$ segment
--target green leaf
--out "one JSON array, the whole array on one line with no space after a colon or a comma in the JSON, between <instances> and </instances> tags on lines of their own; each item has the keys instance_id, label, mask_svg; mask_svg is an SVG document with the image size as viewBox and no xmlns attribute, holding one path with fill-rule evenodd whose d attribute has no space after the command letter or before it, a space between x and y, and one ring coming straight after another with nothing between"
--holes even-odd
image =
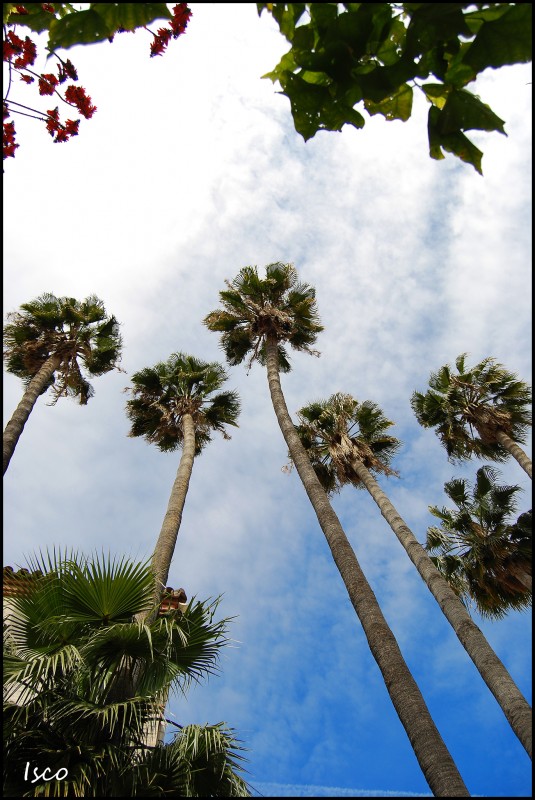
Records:
<instances>
[{"instance_id":1,"label":"green leaf","mask_svg":"<svg viewBox=\"0 0 535 800\"><path fill-rule=\"evenodd\" d=\"M301 77L288 73L282 79L284 93L290 99L293 118L297 132L301 134L306 141L311 138L320 130L340 131L344 124L350 124L358 128L363 128L365 121L361 114L349 106L337 99L332 97L327 87L307 83Z\"/></svg>"},{"instance_id":2,"label":"green leaf","mask_svg":"<svg viewBox=\"0 0 535 800\"><path fill-rule=\"evenodd\" d=\"M55 19L51 24L48 45L48 49L52 52L58 48L67 49L78 44L88 44L105 40L115 33L116 29L110 25L93 9L73 13L59 20Z\"/></svg>"},{"instance_id":3,"label":"green leaf","mask_svg":"<svg viewBox=\"0 0 535 800\"><path fill-rule=\"evenodd\" d=\"M365 100L364 104L367 110L370 115L381 114L389 121L397 119L406 121L410 118L412 110L413 91L411 87L404 83L395 94L379 103L374 103L371 101Z\"/></svg>"},{"instance_id":4,"label":"green leaf","mask_svg":"<svg viewBox=\"0 0 535 800\"><path fill-rule=\"evenodd\" d=\"M505 135L504 122L487 105L483 103L474 95L467 91L454 89L449 94L443 109L437 122L440 133L447 134L462 130L476 129L488 131L496 130Z\"/></svg>"},{"instance_id":5,"label":"green leaf","mask_svg":"<svg viewBox=\"0 0 535 800\"><path fill-rule=\"evenodd\" d=\"M298 3L284 4L278 3L274 4L268 3L266 4L257 4L259 15L264 8L270 11L277 22L281 33L286 37L288 41L292 42L296 25L302 15L305 11L306 7L305 3Z\"/></svg>"},{"instance_id":6,"label":"green leaf","mask_svg":"<svg viewBox=\"0 0 535 800\"><path fill-rule=\"evenodd\" d=\"M428 100L439 109L443 108L447 100L449 94L451 90L451 86L440 84L423 84L421 87L425 93Z\"/></svg>"},{"instance_id":7,"label":"green leaf","mask_svg":"<svg viewBox=\"0 0 535 800\"><path fill-rule=\"evenodd\" d=\"M498 20L484 22L464 57L464 62L473 68L477 73L488 67L498 67L511 64L529 62L532 58L532 3L515 3Z\"/></svg>"},{"instance_id":8,"label":"green leaf","mask_svg":"<svg viewBox=\"0 0 535 800\"><path fill-rule=\"evenodd\" d=\"M25 7L29 14L10 13L7 21L10 25L14 24L26 27L35 32L40 33L50 28L52 23L56 20L55 15L43 10L41 3L24 3ZM6 5L4 5L4 18L6 14ZM14 5L9 4L10 8L15 9Z\"/></svg>"},{"instance_id":9,"label":"green leaf","mask_svg":"<svg viewBox=\"0 0 535 800\"><path fill-rule=\"evenodd\" d=\"M323 86L327 86L332 84L332 79L326 73L322 72L304 70L300 74L300 76L305 82L317 85Z\"/></svg>"},{"instance_id":10,"label":"green leaf","mask_svg":"<svg viewBox=\"0 0 535 800\"><path fill-rule=\"evenodd\" d=\"M483 154L466 136L459 131L447 134L439 131L438 120L442 112L433 106L429 109L428 126L429 148L430 157L436 160L440 160L444 158L443 149L454 154L467 163L472 164L478 173L482 175L481 163Z\"/></svg>"},{"instance_id":11,"label":"green leaf","mask_svg":"<svg viewBox=\"0 0 535 800\"><path fill-rule=\"evenodd\" d=\"M131 30L148 25L157 19L172 19L172 14L165 3L152 4L138 3L98 3L96 4L91 4L90 8L98 13L108 26L112 27L116 31L120 28L127 30Z\"/></svg>"},{"instance_id":12,"label":"green leaf","mask_svg":"<svg viewBox=\"0 0 535 800\"><path fill-rule=\"evenodd\" d=\"M376 58L386 66L396 63L400 57L405 42L406 32L406 27L400 19L394 19L391 23L387 36L377 48L375 54Z\"/></svg>"},{"instance_id":13,"label":"green leaf","mask_svg":"<svg viewBox=\"0 0 535 800\"><path fill-rule=\"evenodd\" d=\"M459 36L471 37L471 32L462 13L463 4L455 3L422 3L413 13L408 27L406 37L407 51L412 57L433 49L437 44L452 43L458 43Z\"/></svg>"},{"instance_id":14,"label":"green leaf","mask_svg":"<svg viewBox=\"0 0 535 800\"><path fill-rule=\"evenodd\" d=\"M89 44L104 40L112 36L120 28L132 30L142 27L159 18L172 18L166 4L98 4L92 4L89 9L71 13L58 20L53 18L50 30L48 48L51 52L59 48L66 49L79 44Z\"/></svg>"},{"instance_id":15,"label":"green leaf","mask_svg":"<svg viewBox=\"0 0 535 800\"><path fill-rule=\"evenodd\" d=\"M295 61L293 49L282 56L282 57L275 69L272 71L263 75L261 79L270 79L274 83L278 81L280 82L280 76L285 72L293 72L298 66Z\"/></svg>"}]
</instances>

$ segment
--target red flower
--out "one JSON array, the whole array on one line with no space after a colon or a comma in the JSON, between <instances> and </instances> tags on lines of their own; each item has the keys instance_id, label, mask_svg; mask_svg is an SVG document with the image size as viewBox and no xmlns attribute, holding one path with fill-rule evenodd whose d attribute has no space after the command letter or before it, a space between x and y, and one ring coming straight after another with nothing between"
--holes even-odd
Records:
<instances>
[{"instance_id":1,"label":"red flower","mask_svg":"<svg viewBox=\"0 0 535 800\"><path fill-rule=\"evenodd\" d=\"M173 35L173 38L176 38L184 32L191 17L192 13L186 3L181 3L172 8L173 17L170 23Z\"/></svg>"},{"instance_id":2,"label":"red flower","mask_svg":"<svg viewBox=\"0 0 535 800\"><path fill-rule=\"evenodd\" d=\"M55 10L53 5L49 4L41 4L43 10L50 13L55 14Z\"/></svg>"},{"instance_id":3,"label":"red flower","mask_svg":"<svg viewBox=\"0 0 535 800\"><path fill-rule=\"evenodd\" d=\"M10 123L3 122L3 159L10 157L14 157L15 153L15 149L19 147L19 145L15 143L15 129L14 122L8 122Z\"/></svg>"},{"instance_id":4,"label":"red flower","mask_svg":"<svg viewBox=\"0 0 535 800\"><path fill-rule=\"evenodd\" d=\"M91 118L97 109L97 107L93 105L90 97L86 95L84 87L77 87L73 85L70 85L65 92L65 100L76 107L83 116L87 119Z\"/></svg>"},{"instance_id":5,"label":"red flower","mask_svg":"<svg viewBox=\"0 0 535 800\"><path fill-rule=\"evenodd\" d=\"M65 128L67 132L70 136L78 135L78 131L80 120L67 120L65 124Z\"/></svg>"},{"instance_id":6,"label":"red flower","mask_svg":"<svg viewBox=\"0 0 535 800\"><path fill-rule=\"evenodd\" d=\"M29 13L25 7L26 6L20 5L19 5L15 7L18 14L23 15L25 15Z\"/></svg>"},{"instance_id":7,"label":"red flower","mask_svg":"<svg viewBox=\"0 0 535 800\"><path fill-rule=\"evenodd\" d=\"M3 60L7 61L11 60L12 56L23 52L24 42L13 31L9 31L3 42Z\"/></svg>"},{"instance_id":8,"label":"red flower","mask_svg":"<svg viewBox=\"0 0 535 800\"><path fill-rule=\"evenodd\" d=\"M21 81L22 79L25 83L30 84L34 82L34 78L32 76L28 75L21 75Z\"/></svg>"},{"instance_id":9,"label":"red flower","mask_svg":"<svg viewBox=\"0 0 535 800\"><path fill-rule=\"evenodd\" d=\"M21 69L33 65L37 56L37 51L35 43L27 36L24 41L20 40L19 37L14 37L21 43L21 49L17 50L18 56L13 63L16 68Z\"/></svg>"},{"instance_id":10,"label":"red flower","mask_svg":"<svg viewBox=\"0 0 535 800\"><path fill-rule=\"evenodd\" d=\"M70 60L63 62L60 58L58 65L58 79L60 83L64 83L69 77L73 80L78 80L78 75L76 70L74 66Z\"/></svg>"},{"instance_id":11,"label":"red flower","mask_svg":"<svg viewBox=\"0 0 535 800\"><path fill-rule=\"evenodd\" d=\"M169 23L170 28L160 28L154 36L154 40L151 45L151 57L164 53L171 38L175 39L184 32L192 13L186 3L181 3L172 8L173 16Z\"/></svg>"},{"instance_id":12,"label":"red flower","mask_svg":"<svg viewBox=\"0 0 535 800\"><path fill-rule=\"evenodd\" d=\"M68 59L63 65L64 70L66 74L70 78L75 81L78 80L78 75L76 70L72 62Z\"/></svg>"},{"instance_id":13,"label":"red flower","mask_svg":"<svg viewBox=\"0 0 535 800\"><path fill-rule=\"evenodd\" d=\"M158 30L157 34L153 34L155 38L151 45L151 57L162 54L165 50L172 35L172 31L166 28L162 28Z\"/></svg>"},{"instance_id":14,"label":"red flower","mask_svg":"<svg viewBox=\"0 0 535 800\"><path fill-rule=\"evenodd\" d=\"M54 95L55 88L58 84L58 79L52 74L41 74L39 81L39 95Z\"/></svg>"},{"instance_id":15,"label":"red flower","mask_svg":"<svg viewBox=\"0 0 535 800\"><path fill-rule=\"evenodd\" d=\"M55 109L46 111L48 118L46 124L46 128L49 133L53 137L59 127L59 110L57 106Z\"/></svg>"}]
</instances>

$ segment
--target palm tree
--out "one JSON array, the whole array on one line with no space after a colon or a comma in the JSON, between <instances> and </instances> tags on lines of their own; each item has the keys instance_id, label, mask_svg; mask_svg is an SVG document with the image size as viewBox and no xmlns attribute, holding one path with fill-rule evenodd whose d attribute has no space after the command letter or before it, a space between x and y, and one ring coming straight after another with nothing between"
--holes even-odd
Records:
<instances>
[{"instance_id":1,"label":"palm tree","mask_svg":"<svg viewBox=\"0 0 535 800\"><path fill-rule=\"evenodd\" d=\"M316 475L290 417L282 391L279 372L291 369L284 344L288 343L296 350L310 353L318 333L322 330L317 312L314 289L298 281L294 265L277 262L267 266L264 280L259 276L256 267L245 267L220 295L223 309L213 311L203 320L209 329L221 333L221 343L229 363L236 366L249 356L249 366L255 359L267 367L268 382L275 414L294 463L326 538L355 610L364 630L372 653L380 669L393 704L406 731L425 778L436 796L468 796L468 791L444 742L433 721L418 687L402 655L396 640L383 615L373 592L364 575L342 527Z\"/></svg>"},{"instance_id":2,"label":"palm tree","mask_svg":"<svg viewBox=\"0 0 535 800\"><path fill-rule=\"evenodd\" d=\"M133 620L138 613L151 614L154 581L149 565L102 557L91 560L55 554L33 562L34 577L28 590L10 596L4 636L4 792L6 796L235 796L249 796L248 786L237 771L243 758L238 740L223 723L213 726L181 726L171 744L148 746L145 732L161 717L162 701L170 689L185 692L190 684L218 671L219 652L228 640L226 634L229 620L214 621L218 601L190 603L187 609L153 617L153 622L138 624ZM136 665L139 679L135 694L117 692L125 658ZM57 781L33 781L35 767L41 776L46 766Z\"/></svg>"},{"instance_id":3,"label":"palm tree","mask_svg":"<svg viewBox=\"0 0 535 800\"><path fill-rule=\"evenodd\" d=\"M480 629L473 621L444 573L435 560L431 559L379 485L373 474L397 475L389 466L401 443L388 433L393 424L375 403L368 401L360 403L348 394L337 393L327 400L312 403L298 411L299 423L297 431L318 476L327 493L337 492L345 485L349 484L357 488L366 488L434 597L489 688L497 700L516 734L531 756L532 716L530 706L491 647ZM520 554L510 544L507 555ZM496 508L492 508L491 520L497 522ZM520 564L517 559L516 566L525 570L525 561ZM505 497L502 492L499 499L504 503Z\"/></svg>"},{"instance_id":4,"label":"palm tree","mask_svg":"<svg viewBox=\"0 0 535 800\"><path fill-rule=\"evenodd\" d=\"M152 567L155 578L154 597L155 602L166 584L180 526L194 460L211 440L212 433L217 430L228 440L225 425L236 426L240 408L239 396L234 390L216 393L228 377L224 369L219 363L207 363L181 352L173 354L166 362L157 363L154 367L143 369L132 376L133 398L126 403L127 414L132 423L129 435L133 437L141 436L165 453L182 447L182 453L163 523L152 558Z\"/></svg>"},{"instance_id":5,"label":"palm tree","mask_svg":"<svg viewBox=\"0 0 535 800\"><path fill-rule=\"evenodd\" d=\"M473 602L479 613L485 617L500 619L511 609L523 610L531 605L532 589L532 544L531 511L524 513L513 525L508 522L516 507L516 495L520 486L500 486L496 483L499 473L486 464L477 471L475 484L472 489L464 479L453 479L445 484L445 493L458 508L453 510L431 506L429 511L442 522L440 527L433 526L428 529L426 547L438 569L467 606Z\"/></svg>"},{"instance_id":6,"label":"palm tree","mask_svg":"<svg viewBox=\"0 0 535 800\"><path fill-rule=\"evenodd\" d=\"M118 323L115 317L107 315L102 301L93 295L80 302L73 298L65 297L58 298L51 294L44 294L36 299L21 306L21 310L7 314L9 322L4 328L4 358L7 371L23 379L26 388L23 397L5 428L3 440L3 470L5 474L15 448L38 397L52 387L54 405L61 396L76 397L81 405L86 405L94 390L82 372L81 364L89 376L98 376L118 367L122 344Z\"/></svg>"},{"instance_id":7,"label":"palm tree","mask_svg":"<svg viewBox=\"0 0 535 800\"><path fill-rule=\"evenodd\" d=\"M466 366L466 352L457 358L455 363L458 374L448 365L441 367L439 371L431 374L428 393L413 392L411 404L418 421L422 426L436 428L437 435L446 449L449 459L453 463L468 459L473 456L503 463L512 454L531 479L532 475L532 463L518 443L524 443L532 420L530 408L531 402L531 388L491 358L486 358L471 369Z\"/></svg>"}]
</instances>

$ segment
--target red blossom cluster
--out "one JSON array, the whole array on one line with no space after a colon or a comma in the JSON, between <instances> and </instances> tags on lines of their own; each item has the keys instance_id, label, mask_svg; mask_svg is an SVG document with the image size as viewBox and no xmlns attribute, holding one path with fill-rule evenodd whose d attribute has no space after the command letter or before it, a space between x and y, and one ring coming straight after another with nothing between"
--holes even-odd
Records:
<instances>
[{"instance_id":1,"label":"red blossom cluster","mask_svg":"<svg viewBox=\"0 0 535 800\"><path fill-rule=\"evenodd\" d=\"M67 141L70 137L78 134L79 124L80 120L67 120L64 125L59 120L59 111L57 107L54 109L47 111L47 117L46 128L55 141L53 142L60 142Z\"/></svg>"},{"instance_id":2,"label":"red blossom cluster","mask_svg":"<svg viewBox=\"0 0 535 800\"><path fill-rule=\"evenodd\" d=\"M37 54L36 44L28 36L23 40L17 36L14 31L10 30L7 34L3 41L3 60L11 62L16 69L23 69L34 64ZM17 56L13 62L13 56Z\"/></svg>"},{"instance_id":3,"label":"red blossom cluster","mask_svg":"<svg viewBox=\"0 0 535 800\"><path fill-rule=\"evenodd\" d=\"M3 107L3 148L4 158L9 157L14 157L15 153L15 149L20 146L15 143L15 129L14 122L7 122L5 121L9 114L9 110L4 102Z\"/></svg>"},{"instance_id":4,"label":"red blossom cluster","mask_svg":"<svg viewBox=\"0 0 535 800\"><path fill-rule=\"evenodd\" d=\"M86 119L90 119L97 109L92 103L91 98L86 93L84 88L71 85L65 90L65 100L70 104L75 106L78 110Z\"/></svg>"},{"instance_id":5,"label":"red blossom cluster","mask_svg":"<svg viewBox=\"0 0 535 800\"><path fill-rule=\"evenodd\" d=\"M163 54L165 51L171 38L175 39L182 34L185 30L192 13L186 3L180 3L173 7L172 12L173 16L169 23L169 28L160 28L154 36L154 40L151 45L151 57Z\"/></svg>"}]
</instances>

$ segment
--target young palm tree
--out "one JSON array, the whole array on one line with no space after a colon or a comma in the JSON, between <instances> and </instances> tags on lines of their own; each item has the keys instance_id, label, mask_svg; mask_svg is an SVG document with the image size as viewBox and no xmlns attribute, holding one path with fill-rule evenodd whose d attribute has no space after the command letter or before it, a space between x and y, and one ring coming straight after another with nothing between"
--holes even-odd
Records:
<instances>
[{"instance_id":1,"label":"young palm tree","mask_svg":"<svg viewBox=\"0 0 535 800\"><path fill-rule=\"evenodd\" d=\"M81 406L86 404L95 392L81 370L81 364L89 376L98 376L118 367L122 344L118 323L115 318L107 315L102 301L93 295L80 302L73 298L65 297L58 298L51 294L44 294L34 300L21 306L21 311L8 314L8 323L4 328L4 358L7 371L23 379L26 388L23 397L5 428L3 439L3 470L5 474L18 441L38 397L52 387L54 405L61 396L77 397Z\"/></svg>"},{"instance_id":2,"label":"young palm tree","mask_svg":"<svg viewBox=\"0 0 535 800\"><path fill-rule=\"evenodd\" d=\"M380 487L373 474L396 475L389 465L400 445L399 440L387 433L394 423L387 419L377 405L368 401L360 403L348 394L337 393L327 400L315 402L298 411L299 423L297 431L318 476L327 493L339 491L346 484L367 489L434 597L489 688L496 698L513 729L530 755L532 734L531 708L479 628L473 621L444 574L429 556ZM491 518L496 521L496 507ZM508 553L511 557L514 549L510 547Z\"/></svg>"},{"instance_id":3,"label":"young palm tree","mask_svg":"<svg viewBox=\"0 0 535 800\"><path fill-rule=\"evenodd\" d=\"M311 347L322 328L319 321L313 288L298 282L296 270L291 264L276 263L266 266L266 278L259 277L256 267L245 267L220 295L223 309L210 312L204 321L209 329L221 333L221 344L231 365L242 363L249 354L249 365L256 359L267 367L268 384L276 416L293 461L322 528L355 610L362 624L372 653L380 669L393 704L406 731L425 778L436 796L468 796L468 791L444 742L433 721L423 698L360 566L336 515L318 479L289 415L281 387L279 370L288 371L290 366L285 346L287 342L297 351L312 352Z\"/></svg>"},{"instance_id":4,"label":"young palm tree","mask_svg":"<svg viewBox=\"0 0 535 800\"><path fill-rule=\"evenodd\" d=\"M532 422L530 407L531 403L531 388L491 358L486 358L471 369L466 367L466 353L460 355L455 362L458 374L454 373L450 365L443 366L438 372L431 374L428 393L413 392L410 404L421 426L436 428L437 435L446 449L449 458L453 463L468 459L473 456L503 463L511 454L531 478L532 474L532 462L518 444L526 442L526 434Z\"/></svg>"},{"instance_id":5,"label":"young palm tree","mask_svg":"<svg viewBox=\"0 0 535 800\"><path fill-rule=\"evenodd\" d=\"M472 601L482 616L496 619L503 618L509 609L523 610L531 605L532 589L532 545L531 512L522 515L515 524L510 524L509 519L516 509L516 495L520 486L500 486L496 483L499 473L486 464L477 471L475 485L471 488L464 479L453 479L445 484L445 492L458 508L453 510L431 506L429 511L441 521L440 527L429 527L427 534L426 549L431 553L433 562L465 604L469 606Z\"/></svg>"},{"instance_id":6,"label":"young palm tree","mask_svg":"<svg viewBox=\"0 0 535 800\"><path fill-rule=\"evenodd\" d=\"M180 352L172 355L168 360L137 372L132 376L133 398L126 403L127 414L132 423L129 436L141 436L165 453L182 447L182 453L163 523L152 558L152 567L155 578L154 599L155 603L166 584L180 526L194 460L211 440L212 433L219 430L226 439L231 438L225 431L226 424L236 426L240 408L239 398L235 390L216 393L228 378L224 368L217 363L207 363Z\"/></svg>"},{"instance_id":7,"label":"young palm tree","mask_svg":"<svg viewBox=\"0 0 535 800\"><path fill-rule=\"evenodd\" d=\"M11 596L4 636L4 795L9 796L131 796L148 797L179 796L249 796L248 786L239 774L242 749L232 731L220 723L214 726L191 725L180 729L171 744L149 747L146 740L147 727L161 716L162 699L171 690L185 691L189 684L217 671L220 652L225 643L228 620L213 621L218 602L192 602L184 612L174 611L140 625L134 622L135 615L152 609L153 578L150 566L96 557L92 562L75 555L43 558L33 564L42 574L27 591ZM125 657L136 666L139 678L136 694L117 694ZM34 780L34 767L41 776L46 766L59 780Z\"/></svg>"}]
</instances>

